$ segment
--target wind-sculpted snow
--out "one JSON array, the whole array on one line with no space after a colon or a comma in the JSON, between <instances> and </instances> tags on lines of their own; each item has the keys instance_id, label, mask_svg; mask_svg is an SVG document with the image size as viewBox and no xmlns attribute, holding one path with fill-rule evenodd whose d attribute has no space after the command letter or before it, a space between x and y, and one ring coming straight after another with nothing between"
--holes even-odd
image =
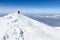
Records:
<instances>
[{"instance_id":1,"label":"wind-sculpted snow","mask_svg":"<svg viewBox=\"0 0 60 40\"><path fill-rule=\"evenodd\" d=\"M10 14L6 16L2 17L0 17L0 40L60 40L60 31L57 29L47 25L43 23L39 22L27 17L17 13L13 13L15 14Z\"/></svg>"}]
</instances>

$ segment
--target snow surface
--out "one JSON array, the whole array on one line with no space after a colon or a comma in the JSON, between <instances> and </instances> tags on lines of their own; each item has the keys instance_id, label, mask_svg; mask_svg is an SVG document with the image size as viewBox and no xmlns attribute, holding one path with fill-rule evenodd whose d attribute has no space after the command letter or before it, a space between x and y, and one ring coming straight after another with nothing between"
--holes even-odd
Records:
<instances>
[{"instance_id":1,"label":"snow surface","mask_svg":"<svg viewBox=\"0 0 60 40\"><path fill-rule=\"evenodd\" d=\"M45 24L32 19L25 16L21 14L15 13L11 14L10 14L6 16L2 17L0 17L0 40L60 40L60 33L59 29L55 28Z\"/></svg>"}]
</instances>

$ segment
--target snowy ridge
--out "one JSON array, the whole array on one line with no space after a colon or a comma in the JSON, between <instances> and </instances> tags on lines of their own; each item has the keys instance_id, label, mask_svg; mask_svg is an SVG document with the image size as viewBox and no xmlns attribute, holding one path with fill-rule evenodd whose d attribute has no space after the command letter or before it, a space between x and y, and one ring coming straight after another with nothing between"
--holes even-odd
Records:
<instances>
[{"instance_id":1,"label":"snowy ridge","mask_svg":"<svg viewBox=\"0 0 60 40\"><path fill-rule=\"evenodd\" d=\"M15 14L10 14L6 16L0 18L0 40L60 40L60 32L57 28L57 31L56 28L50 27L50 26L40 22L34 20L23 15L22 14L14 13Z\"/></svg>"}]
</instances>

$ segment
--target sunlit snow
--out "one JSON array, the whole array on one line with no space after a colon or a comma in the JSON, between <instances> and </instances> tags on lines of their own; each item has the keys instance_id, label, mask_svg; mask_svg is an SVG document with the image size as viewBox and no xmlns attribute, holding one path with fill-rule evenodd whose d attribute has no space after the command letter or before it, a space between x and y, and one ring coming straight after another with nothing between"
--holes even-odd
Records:
<instances>
[{"instance_id":1,"label":"sunlit snow","mask_svg":"<svg viewBox=\"0 0 60 40\"><path fill-rule=\"evenodd\" d=\"M60 32L58 28L55 28L45 24L32 19L25 16L21 14L15 13L11 14L10 14L6 16L2 17L0 17L0 40L60 40Z\"/></svg>"}]
</instances>

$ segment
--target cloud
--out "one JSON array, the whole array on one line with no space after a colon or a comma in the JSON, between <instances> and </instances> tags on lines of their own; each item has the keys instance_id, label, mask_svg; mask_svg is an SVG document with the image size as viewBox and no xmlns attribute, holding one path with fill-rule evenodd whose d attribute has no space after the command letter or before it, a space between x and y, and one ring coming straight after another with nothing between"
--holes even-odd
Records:
<instances>
[{"instance_id":1,"label":"cloud","mask_svg":"<svg viewBox=\"0 0 60 40\"><path fill-rule=\"evenodd\" d=\"M60 10L58 9L38 9L34 8L36 9L30 8L26 9L28 8L24 9L22 9L20 10L24 13L60 13Z\"/></svg>"},{"instance_id":2,"label":"cloud","mask_svg":"<svg viewBox=\"0 0 60 40\"><path fill-rule=\"evenodd\" d=\"M1 8L0 6L0 13L8 13L17 12L19 9L21 12L22 13L60 13L60 9L48 9L38 8L40 9L36 8Z\"/></svg>"}]
</instances>

